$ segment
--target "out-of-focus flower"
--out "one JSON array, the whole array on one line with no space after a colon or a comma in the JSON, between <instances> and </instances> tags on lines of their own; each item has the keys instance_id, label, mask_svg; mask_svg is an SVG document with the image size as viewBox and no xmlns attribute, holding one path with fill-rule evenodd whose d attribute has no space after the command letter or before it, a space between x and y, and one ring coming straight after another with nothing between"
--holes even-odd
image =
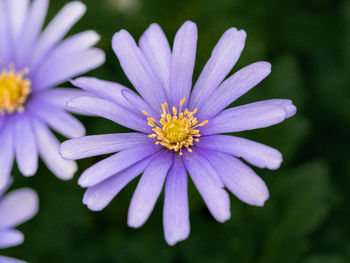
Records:
<instances>
[{"instance_id":1,"label":"out-of-focus flower","mask_svg":"<svg viewBox=\"0 0 350 263\"><path fill-rule=\"evenodd\" d=\"M24 239L23 234L14 228L23 223L35 216L38 211L39 204L37 194L33 190L25 188L15 190L2 197L7 188L10 184L11 179L9 176L7 184L4 188L0 189L0 249L15 246L23 243ZM0 256L0 263L17 263L24 262L19 260L6 257Z\"/></svg>"},{"instance_id":2,"label":"out-of-focus flower","mask_svg":"<svg viewBox=\"0 0 350 263\"><path fill-rule=\"evenodd\" d=\"M156 24L152 24L140 39L138 47L130 34L125 29L115 34L112 43L115 52L125 73L140 95L121 85L92 78L78 78L73 84L94 95L73 98L67 105L72 109L100 116L140 132L130 133L88 136L67 141L62 144L60 152L64 158L74 160L102 154L117 153L103 160L86 170L79 179L80 186L88 188L82 201L92 210L98 211L106 207L122 188L137 176L143 173L132 199L128 215L128 226L139 227L145 223L152 211L165 183L164 215L164 229L166 241L171 245L186 238L190 231L187 185L187 171L214 218L221 223L230 218L230 201L224 186L243 201L251 205L262 206L269 196L268 190L265 184L240 158L260 168L277 169L283 160L280 152L262 144L238 137L217 134L237 132L265 127L279 123L295 114L296 109L290 100L276 99L256 102L228 109L225 108L264 79L270 73L271 65L266 62L256 62L240 70L225 80L243 50L246 36L245 31L229 28L220 39L191 92L192 78L195 61L197 38L197 28L193 22L188 21L180 28L175 37L172 52L162 29Z\"/></svg>"},{"instance_id":3,"label":"out-of-focus flower","mask_svg":"<svg viewBox=\"0 0 350 263\"><path fill-rule=\"evenodd\" d=\"M59 142L49 129L49 127L69 138L81 136L85 134L84 126L76 119L66 112L65 104L70 98L83 94L80 90L63 88L51 89L57 85L101 65L104 61L104 54L101 50L92 48L100 37L93 31L86 31L72 36L62 41L63 37L85 12L85 6L79 2L72 2L66 5L41 33L48 6L48 0L36 0L32 2L25 0L0 0L0 146L0 188L4 186L10 174L15 156L21 173L27 176L35 175L37 168L39 154L53 174L62 179L71 179L77 168L75 162L63 160L58 152Z\"/></svg>"}]
</instances>

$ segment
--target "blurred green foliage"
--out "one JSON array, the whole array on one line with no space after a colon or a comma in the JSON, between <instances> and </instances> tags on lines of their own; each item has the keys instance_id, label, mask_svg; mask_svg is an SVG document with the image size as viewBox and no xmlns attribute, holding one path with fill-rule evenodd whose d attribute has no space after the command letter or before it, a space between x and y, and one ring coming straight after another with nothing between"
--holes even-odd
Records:
<instances>
[{"instance_id":1,"label":"blurred green foliage","mask_svg":"<svg viewBox=\"0 0 350 263\"><path fill-rule=\"evenodd\" d=\"M169 247L163 239L162 222L162 197L148 221L141 229L133 230L126 226L127 209L137 180L128 185L106 209L98 213L90 212L81 202L84 190L79 188L76 183L79 174L102 157L79 161L79 171L74 180L67 182L59 181L41 163L38 174L31 178L23 178L15 168L14 172L15 182L12 188L27 186L39 191L41 208L39 214L32 220L18 228L26 234L26 242L21 246L5 250L0 253L39 263L85 262L89 263L138 262L176 262L301 263L350 263L350 230L349 226L350 174L349 132L350 128L350 0L295 0L287 1L271 0L253 1L235 0L85 0L89 10L82 20L75 26L70 34L91 28L99 32L102 38L98 46L107 52L107 63L89 75L130 85L112 51L110 42L114 32L126 28L137 40L151 22L157 22L162 26L171 43L177 29L184 21L189 19L197 23L199 31L198 50L195 75L197 77L221 34L231 26L246 30L248 36L245 50L234 70L260 59L272 62L272 74L254 89L233 104L236 105L271 98L291 98L299 109L296 116L277 126L239 134L280 149L284 156L284 163L278 171L256 170L268 184L270 191L270 199L263 208L251 207L239 201L231 195L232 219L221 225L210 216L192 182L189 188L191 224L191 236L174 247ZM122 132L127 130L104 119L81 117L87 128L88 134ZM52 0L48 18L52 18L67 0Z\"/></svg>"}]
</instances>

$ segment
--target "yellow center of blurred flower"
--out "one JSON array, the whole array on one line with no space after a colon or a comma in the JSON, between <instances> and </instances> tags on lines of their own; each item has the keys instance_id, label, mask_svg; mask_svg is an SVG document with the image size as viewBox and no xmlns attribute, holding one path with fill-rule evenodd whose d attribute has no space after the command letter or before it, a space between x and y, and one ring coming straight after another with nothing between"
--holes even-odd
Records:
<instances>
[{"instance_id":1,"label":"yellow center of blurred flower","mask_svg":"<svg viewBox=\"0 0 350 263\"><path fill-rule=\"evenodd\" d=\"M205 125L208 121L204 121L198 125L198 120L194 116L197 111L197 108L191 112L186 108L184 112L182 112L182 106L187 98L181 100L179 106L179 110L174 106L170 112L167 102L161 105L163 112L159 121L160 122L156 122L154 118L147 118L149 127L150 125L154 133L147 136L157 139L156 144L160 144L169 149L178 152L182 155L182 148L185 147L189 152L193 152L190 148L193 144L194 141L198 142L200 137L199 130L195 128L197 128ZM146 115L149 114L145 111L142 112Z\"/></svg>"},{"instance_id":2,"label":"yellow center of blurred flower","mask_svg":"<svg viewBox=\"0 0 350 263\"><path fill-rule=\"evenodd\" d=\"M0 72L0 114L8 113L10 114L16 111L20 112L24 110L24 104L28 97L31 92L31 84L30 80L29 80L24 77L28 72L28 70L16 71L14 66L10 66L9 70L5 69Z\"/></svg>"}]
</instances>

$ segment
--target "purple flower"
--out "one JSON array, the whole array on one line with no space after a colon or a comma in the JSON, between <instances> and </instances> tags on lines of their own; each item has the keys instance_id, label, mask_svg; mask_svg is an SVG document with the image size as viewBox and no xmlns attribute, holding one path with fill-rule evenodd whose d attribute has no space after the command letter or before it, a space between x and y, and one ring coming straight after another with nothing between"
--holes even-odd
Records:
<instances>
[{"instance_id":1,"label":"purple flower","mask_svg":"<svg viewBox=\"0 0 350 263\"><path fill-rule=\"evenodd\" d=\"M82 90L63 88L51 89L57 85L66 81L71 78L95 68L104 62L104 53L98 49L90 48L99 40L99 36L93 31L87 31L77 34L62 41L63 37L85 12L85 6L79 2L72 2L66 5L41 33L48 6L48 0L36 0L31 3L27 0L0 0L0 146L0 189L4 186L10 174L15 156L20 170L25 176L35 175L37 168L39 154L53 174L62 179L71 179L77 168L75 162L63 160L58 152L59 142L48 127L69 138L85 135L85 128L78 120L67 113L65 107L66 101L76 96L85 94Z\"/></svg>"},{"instance_id":2,"label":"purple flower","mask_svg":"<svg viewBox=\"0 0 350 263\"><path fill-rule=\"evenodd\" d=\"M37 195L33 190L25 188L15 190L2 197L3 193L4 193L11 182L11 178L9 177L5 187L0 190L0 249L15 246L23 243L24 238L23 234L14 228L28 220L32 218L38 211L38 199ZM24 262L18 260L0 256L0 263L16 263Z\"/></svg>"},{"instance_id":3,"label":"purple flower","mask_svg":"<svg viewBox=\"0 0 350 263\"><path fill-rule=\"evenodd\" d=\"M228 189L242 201L252 205L262 206L269 196L268 190L264 182L240 158L260 168L277 169L283 160L280 152L265 145L242 138L221 134L261 128L279 123L295 114L296 109L290 100L276 99L257 102L228 109L225 108L264 79L270 73L271 65L266 62L256 62L240 70L225 80L226 75L230 72L243 50L246 34L243 30L232 28L226 31L217 44L192 90L192 76L195 62L197 39L197 28L193 22L188 21L180 28L175 37L172 52L162 29L156 24L152 24L140 39L138 47L128 31L122 30L114 35L112 43L115 52L126 75L140 95L119 84L91 78L79 78L72 83L90 93L90 96L75 97L67 105L72 109L106 118L134 130L139 133L128 133L88 136L67 141L62 144L60 151L64 158L74 160L104 154L116 153L87 169L79 179L80 186L88 188L85 193L83 201L91 210L98 211L106 207L122 188L141 173L143 173L130 204L128 216L128 225L135 228L143 225L150 215L165 183L164 215L163 215L165 239L171 245L188 237L190 230L187 188L187 171L214 218L221 223L230 218L230 206L229 197L224 188Z\"/></svg>"}]
</instances>

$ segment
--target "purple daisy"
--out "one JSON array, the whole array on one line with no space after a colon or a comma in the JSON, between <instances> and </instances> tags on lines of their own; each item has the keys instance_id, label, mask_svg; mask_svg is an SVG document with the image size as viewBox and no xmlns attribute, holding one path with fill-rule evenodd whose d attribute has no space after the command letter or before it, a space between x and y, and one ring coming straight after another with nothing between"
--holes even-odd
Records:
<instances>
[{"instance_id":1,"label":"purple daisy","mask_svg":"<svg viewBox=\"0 0 350 263\"><path fill-rule=\"evenodd\" d=\"M143 173L130 204L128 216L128 226L136 228L142 226L150 215L165 183L164 212L163 216L165 239L171 245L188 237L190 230L187 188L187 171L213 216L219 223L230 219L230 203L226 188L243 201L251 205L262 206L269 196L268 190L264 182L240 158L260 168L277 169L283 160L280 152L265 145L242 138L221 134L261 128L279 123L295 114L296 109L290 100L276 99L257 102L228 109L225 108L264 79L270 73L271 67L268 62L256 62L240 70L225 80L226 75L230 72L243 50L246 33L233 27L226 31L217 44L192 90L192 76L195 62L197 39L197 28L193 22L188 21L180 28L175 37L172 52L164 34L158 24L152 24L142 36L138 46L128 31L122 30L114 35L112 42L113 48L126 75L140 95L119 84L86 77L77 79L72 83L88 92L90 96L75 97L67 103L69 108L106 118L138 132L130 133L87 136L66 141L61 146L60 152L65 159L74 160L104 154L116 153L87 169L79 179L80 186L87 188L82 202L92 210L99 211L106 207L122 188L141 173Z\"/></svg>"},{"instance_id":2,"label":"purple daisy","mask_svg":"<svg viewBox=\"0 0 350 263\"><path fill-rule=\"evenodd\" d=\"M38 206L39 204L37 194L33 190L25 188L15 190L2 197L3 194L11 183L11 176L6 183L7 185L2 189L0 189L0 249L15 246L23 243L24 239L23 234L14 228L35 216L38 211ZM24 262L19 260L6 257L0 256L0 263L17 263Z\"/></svg>"},{"instance_id":3,"label":"purple daisy","mask_svg":"<svg viewBox=\"0 0 350 263\"><path fill-rule=\"evenodd\" d=\"M51 89L57 85L101 65L104 61L104 54L101 50L92 48L100 37L93 31L87 31L72 36L62 41L63 37L85 12L85 6L79 2L72 2L66 5L41 33L48 6L49 0L36 0L31 3L27 0L0 0L0 146L0 189L4 186L10 174L15 156L19 168L23 175L28 176L34 175L37 170L39 154L53 174L62 179L71 179L77 168L76 163L72 161L63 160L58 152L59 142L50 130L49 127L67 137L71 138L85 135L84 126L75 118L66 112L65 105L67 100L86 93L80 90L65 88Z\"/></svg>"}]
</instances>

